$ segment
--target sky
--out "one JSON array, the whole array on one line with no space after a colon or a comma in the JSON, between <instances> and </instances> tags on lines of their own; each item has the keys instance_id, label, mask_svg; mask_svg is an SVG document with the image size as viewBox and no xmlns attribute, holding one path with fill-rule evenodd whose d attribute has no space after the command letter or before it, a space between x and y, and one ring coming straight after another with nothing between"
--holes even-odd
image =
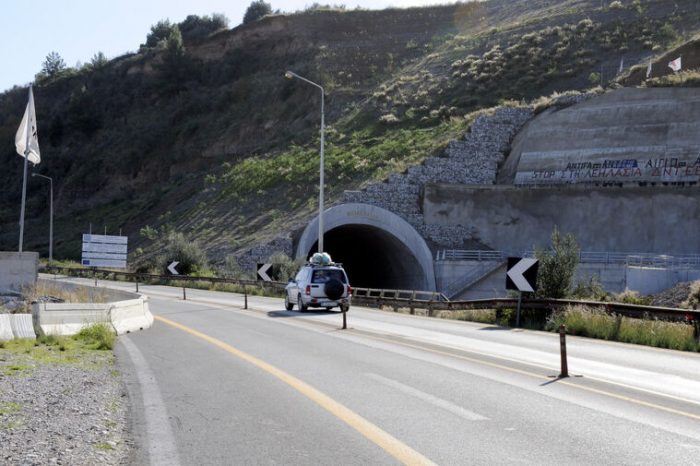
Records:
<instances>
[{"instance_id":1,"label":"sky","mask_svg":"<svg viewBox=\"0 0 700 466\"><path fill-rule=\"evenodd\" d=\"M0 0L0 93L16 85L25 85L34 80L34 75L39 72L46 57L52 51L57 52L71 68L88 61L98 52L103 52L110 59L128 52L135 52L145 40L151 26L160 20L168 18L171 22L182 22L190 13L202 16L222 12L229 20L229 28L240 24L246 9L252 0L15 0ZM453 0L355 0L351 1L335 0L316 0L322 4L343 4L349 9L357 7L380 9L390 7L407 7L449 3ZM274 10L278 9L284 12L293 12L302 9L315 2L306 0L268 0Z\"/></svg>"}]
</instances>

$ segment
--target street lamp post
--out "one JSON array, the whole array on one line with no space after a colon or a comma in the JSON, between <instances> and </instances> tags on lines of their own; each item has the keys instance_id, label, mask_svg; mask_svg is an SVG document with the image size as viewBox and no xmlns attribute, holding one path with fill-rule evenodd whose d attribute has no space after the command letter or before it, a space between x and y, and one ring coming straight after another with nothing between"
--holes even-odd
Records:
<instances>
[{"instance_id":1,"label":"street lamp post","mask_svg":"<svg viewBox=\"0 0 700 466\"><path fill-rule=\"evenodd\" d=\"M324 97L325 93L322 86L291 71L287 71L284 76L289 79L296 78L314 86L321 90L321 118L320 141L320 180L319 203L319 219L318 242L318 252L323 252L324 250L323 244L324 224L323 220L324 200Z\"/></svg>"},{"instance_id":2,"label":"street lamp post","mask_svg":"<svg viewBox=\"0 0 700 466\"><path fill-rule=\"evenodd\" d=\"M52 253L53 247L53 183L52 178L47 176L36 173L32 173L32 177L37 176L49 180L50 184L50 227L49 250L49 263L53 262L53 257Z\"/></svg>"}]
</instances>

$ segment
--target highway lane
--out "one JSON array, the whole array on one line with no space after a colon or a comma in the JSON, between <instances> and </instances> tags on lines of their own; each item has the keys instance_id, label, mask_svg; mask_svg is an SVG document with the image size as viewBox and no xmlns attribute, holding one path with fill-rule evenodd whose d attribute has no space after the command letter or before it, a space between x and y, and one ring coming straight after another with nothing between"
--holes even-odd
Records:
<instances>
[{"instance_id":1,"label":"highway lane","mask_svg":"<svg viewBox=\"0 0 700 466\"><path fill-rule=\"evenodd\" d=\"M536 332L494 330L484 325L449 322L353 308L347 316L351 329L341 332L339 314L285 312L280 300L249 297L250 311L240 311L241 297L188 289L188 301L181 301L181 290L158 287L141 287L151 298L151 310L158 316L221 341L308 384L393 437L399 443L439 464L553 463L693 464L700 451L700 411L697 355L570 338L571 369L582 376L559 381L551 377L558 372L558 340L552 335ZM144 463L152 449L147 424L138 405L143 402L137 367L125 347L131 344L139 350L160 392L164 417L172 432L180 464L396 464L399 460L372 436L352 426L308 396L268 372L190 332L159 319L152 329L124 337L117 354L128 381L134 404L134 428L141 445L135 462Z\"/></svg>"}]
</instances>

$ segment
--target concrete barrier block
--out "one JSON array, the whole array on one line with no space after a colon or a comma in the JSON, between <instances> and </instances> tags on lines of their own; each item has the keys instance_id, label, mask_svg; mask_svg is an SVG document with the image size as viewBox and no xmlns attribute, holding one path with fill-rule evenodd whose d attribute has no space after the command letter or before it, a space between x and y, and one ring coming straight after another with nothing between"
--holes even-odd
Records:
<instances>
[{"instance_id":1,"label":"concrete barrier block","mask_svg":"<svg viewBox=\"0 0 700 466\"><path fill-rule=\"evenodd\" d=\"M10 322L13 334L15 339L36 339L36 334L34 330L32 318L32 314L12 314L10 317Z\"/></svg>"},{"instance_id":2,"label":"concrete barrier block","mask_svg":"<svg viewBox=\"0 0 700 466\"><path fill-rule=\"evenodd\" d=\"M150 312L147 298L136 299L111 303L110 314L110 320L118 335L120 335L134 331L146 329L152 326L154 319Z\"/></svg>"},{"instance_id":3,"label":"concrete barrier block","mask_svg":"<svg viewBox=\"0 0 700 466\"><path fill-rule=\"evenodd\" d=\"M11 314L0 314L0 341L9 341L14 339L14 336L12 330L10 319Z\"/></svg>"},{"instance_id":4,"label":"concrete barrier block","mask_svg":"<svg viewBox=\"0 0 700 466\"><path fill-rule=\"evenodd\" d=\"M33 305L32 310L32 315L34 319L34 323L37 333L41 335L73 335L77 333L85 326L97 323L102 323L111 324L109 315L111 304L102 303L98 304L68 303L38 303Z\"/></svg>"}]
</instances>

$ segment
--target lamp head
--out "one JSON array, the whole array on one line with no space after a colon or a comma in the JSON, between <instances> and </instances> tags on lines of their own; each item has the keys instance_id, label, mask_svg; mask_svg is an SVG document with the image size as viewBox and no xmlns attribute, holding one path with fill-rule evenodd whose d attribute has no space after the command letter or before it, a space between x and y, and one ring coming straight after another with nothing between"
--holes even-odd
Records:
<instances>
[{"instance_id":1,"label":"lamp head","mask_svg":"<svg viewBox=\"0 0 700 466\"><path fill-rule=\"evenodd\" d=\"M285 77L288 79L292 79L294 76L294 74L290 71L286 71L285 73Z\"/></svg>"}]
</instances>

